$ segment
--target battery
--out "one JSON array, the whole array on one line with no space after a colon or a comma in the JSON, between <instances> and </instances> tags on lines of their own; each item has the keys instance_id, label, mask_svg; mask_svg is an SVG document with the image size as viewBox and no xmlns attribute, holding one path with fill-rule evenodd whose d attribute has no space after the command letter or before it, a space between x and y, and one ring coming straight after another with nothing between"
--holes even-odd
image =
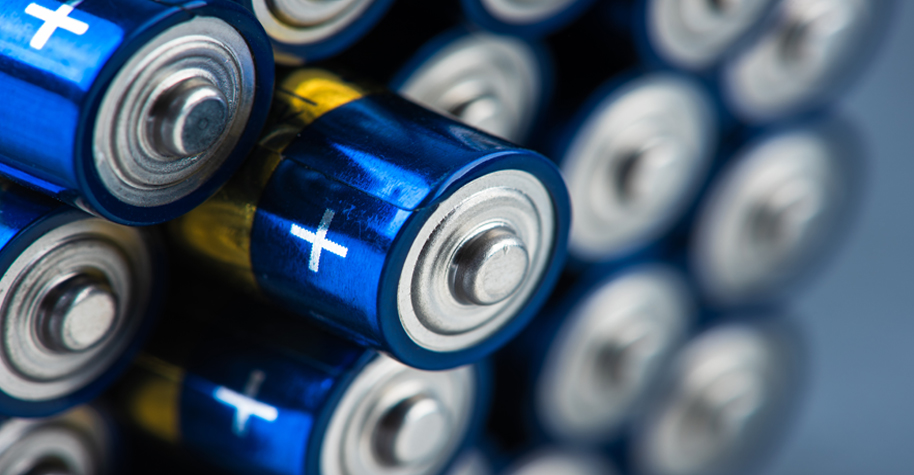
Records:
<instances>
[{"instance_id":1,"label":"battery","mask_svg":"<svg viewBox=\"0 0 914 475\"><path fill-rule=\"evenodd\" d=\"M782 300L794 292L833 254L844 236L859 199L863 170L863 150L860 138L851 123L838 117L819 117L763 131L750 132L724 161L712 178L690 221L687 240L680 245L696 287L707 305L720 308L763 304Z\"/></svg>"},{"instance_id":2,"label":"battery","mask_svg":"<svg viewBox=\"0 0 914 475\"><path fill-rule=\"evenodd\" d=\"M749 473L783 438L800 398L804 378L805 358L802 333L777 310L769 313L733 314L699 333L677 356L665 390L665 396L657 402L630 444L631 468L627 473L642 475L716 475Z\"/></svg>"},{"instance_id":3,"label":"battery","mask_svg":"<svg viewBox=\"0 0 914 475\"><path fill-rule=\"evenodd\" d=\"M175 218L201 203L228 179L254 145L268 111L273 84L274 66L268 39L254 17L235 4L215 0L173 1L133 0L106 1L4 0L0 15L0 86L5 95L0 105L0 174L114 222L131 225L148 225Z\"/></svg>"},{"instance_id":4,"label":"battery","mask_svg":"<svg viewBox=\"0 0 914 475\"><path fill-rule=\"evenodd\" d=\"M539 0L535 1L523 0L461 0L465 15L472 22L484 28L500 33L526 37L544 36L563 28L580 16L593 4L596 0Z\"/></svg>"},{"instance_id":5,"label":"battery","mask_svg":"<svg viewBox=\"0 0 914 475\"><path fill-rule=\"evenodd\" d=\"M600 17L600 24L604 40L631 44L646 63L660 67L670 67L703 75L712 73L729 54L760 28L769 14L776 0L705 1L700 0L622 0L602 3L595 15Z\"/></svg>"},{"instance_id":6,"label":"battery","mask_svg":"<svg viewBox=\"0 0 914 475\"><path fill-rule=\"evenodd\" d=\"M496 355L496 409L492 414L493 426L506 447L546 441L579 447L603 448L619 439L652 391L669 358L688 335L697 316L697 309L684 276L672 265L649 261L617 269L595 268L547 306L517 338ZM510 431L520 431L519 437Z\"/></svg>"},{"instance_id":7,"label":"battery","mask_svg":"<svg viewBox=\"0 0 914 475\"><path fill-rule=\"evenodd\" d=\"M160 257L157 242L148 230L124 227L82 212L4 180L0 180L0 329L0 414L21 417L44 416L59 412L91 399L102 391L129 361L152 322L160 292Z\"/></svg>"},{"instance_id":8,"label":"battery","mask_svg":"<svg viewBox=\"0 0 914 475\"><path fill-rule=\"evenodd\" d=\"M431 475L444 471L479 428L488 403L488 380L481 366L468 366L432 373L411 368L381 354L317 330L295 329L297 319L289 325L278 325L268 309L231 302L221 306L198 302L176 307L132 370L112 394L133 424L161 439L180 446L197 456L236 473L302 474ZM258 317L258 325L236 325L253 316Z\"/></svg>"},{"instance_id":9,"label":"battery","mask_svg":"<svg viewBox=\"0 0 914 475\"><path fill-rule=\"evenodd\" d=\"M551 475L555 474L568 475L615 475L619 473L610 459L597 452L591 452L576 448L557 446L542 446L534 449L530 449L506 468L498 473L505 475Z\"/></svg>"},{"instance_id":10,"label":"battery","mask_svg":"<svg viewBox=\"0 0 914 475\"><path fill-rule=\"evenodd\" d=\"M791 116L823 108L867 69L865 64L871 57L887 28L894 2L890 0L779 0L772 15L758 34L731 57L721 71L719 80L724 102L731 114L740 121L748 123L768 123Z\"/></svg>"},{"instance_id":11,"label":"battery","mask_svg":"<svg viewBox=\"0 0 914 475\"><path fill-rule=\"evenodd\" d=\"M698 194L717 152L719 128L712 99L703 86L687 76L671 72L646 72L637 70L617 75L593 92L564 127L566 135L551 148L570 192L574 215L569 241L569 256L578 263L597 263L619 260L654 246L678 221Z\"/></svg>"},{"instance_id":12,"label":"battery","mask_svg":"<svg viewBox=\"0 0 914 475\"><path fill-rule=\"evenodd\" d=\"M63 414L48 418L9 418L0 422L0 473L35 475L70 474L102 475L113 473L114 445L112 429L105 415L92 406L79 406Z\"/></svg>"},{"instance_id":13,"label":"battery","mask_svg":"<svg viewBox=\"0 0 914 475\"><path fill-rule=\"evenodd\" d=\"M394 5L389 14L367 37L331 63L337 69L355 73L382 84L412 100L433 110L458 119L469 125L516 143L525 143L533 127L541 117L551 95L552 78L551 59L544 45L539 41L495 34L462 24L458 12L449 11L445 2L429 2L422 0L405 0Z\"/></svg>"},{"instance_id":14,"label":"battery","mask_svg":"<svg viewBox=\"0 0 914 475\"><path fill-rule=\"evenodd\" d=\"M421 369L444 369L472 362L495 350L518 332L540 307L558 277L567 240L569 213L567 192L557 169L545 158L450 120L388 92L369 93L324 70L294 70L278 87L274 112L277 120L237 177L205 204L171 225L173 240L215 273L228 277L273 302L333 329L338 334L385 352L404 363Z\"/></svg>"},{"instance_id":15,"label":"battery","mask_svg":"<svg viewBox=\"0 0 914 475\"><path fill-rule=\"evenodd\" d=\"M456 459L454 463L444 475L495 475L494 467L485 452L477 448L471 448L463 451Z\"/></svg>"},{"instance_id":16,"label":"battery","mask_svg":"<svg viewBox=\"0 0 914 475\"><path fill-rule=\"evenodd\" d=\"M253 12L271 38L276 61L283 64L296 65L328 58L343 51L364 36L387 12L395 0L235 0Z\"/></svg>"}]
</instances>

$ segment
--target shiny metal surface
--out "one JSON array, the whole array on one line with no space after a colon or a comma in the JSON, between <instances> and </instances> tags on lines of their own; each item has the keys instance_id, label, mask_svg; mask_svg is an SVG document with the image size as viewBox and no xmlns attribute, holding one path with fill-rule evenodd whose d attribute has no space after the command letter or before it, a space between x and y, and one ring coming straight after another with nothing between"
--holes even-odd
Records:
<instances>
[{"instance_id":1,"label":"shiny metal surface","mask_svg":"<svg viewBox=\"0 0 914 475\"><path fill-rule=\"evenodd\" d=\"M527 136L534 119L541 108L544 89L541 60L529 44L519 39L480 32L474 32L457 38L437 51L410 74L397 89L404 96L435 110L449 114L472 126L514 142L522 142Z\"/></svg>"},{"instance_id":2,"label":"shiny metal surface","mask_svg":"<svg viewBox=\"0 0 914 475\"><path fill-rule=\"evenodd\" d=\"M327 475L379 474L414 475L436 474L452 456L465 436L474 407L476 388L474 370L471 366L440 372L427 372L414 369L381 355L364 368L350 385L335 409L325 434L321 451L321 472Z\"/></svg>"},{"instance_id":3,"label":"shiny metal surface","mask_svg":"<svg viewBox=\"0 0 914 475\"><path fill-rule=\"evenodd\" d=\"M504 475L612 475L618 473L611 461L595 453L584 452L550 447L540 449L527 455L503 472Z\"/></svg>"},{"instance_id":4,"label":"shiny metal surface","mask_svg":"<svg viewBox=\"0 0 914 475\"><path fill-rule=\"evenodd\" d=\"M718 132L707 93L686 77L663 73L656 73L633 79L604 96L584 120L560 159L560 168L570 191L574 215L569 245L571 254L588 261L600 261L641 246L665 232L691 200L706 172L716 147Z\"/></svg>"},{"instance_id":5,"label":"shiny metal surface","mask_svg":"<svg viewBox=\"0 0 914 475\"><path fill-rule=\"evenodd\" d=\"M830 238L836 223L846 209L847 177L838 156L848 151L836 149L842 145L812 130L800 129L771 137L738 152L738 158L716 181L697 216L691 250L693 263L700 285L709 298L718 303L730 303L761 298L782 286L808 265L811 258Z\"/></svg>"},{"instance_id":6,"label":"shiny metal surface","mask_svg":"<svg viewBox=\"0 0 914 475\"><path fill-rule=\"evenodd\" d=\"M112 439L110 432L98 413L86 406L81 406L60 416L41 419L27 419L13 418L7 420L0 425L0 473L12 475L102 475L108 472Z\"/></svg>"},{"instance_id":7,"label":"shiny metal surface","mask_svg":"<svg viewBox=\"0 0 914 475\"><path fill-rule=\"evenodd\" d=\"M478 449L469 449L459 456L446 475L494 475L494 470L488 458Z\"/></svg>"},{"instance_id":8,"label":"shiny metal surface","mask_svg":"<svg viewBox=\"0 0 914 475\"><path fill-rule=\"evenodd\" d=\"M761 21L768 8L775 0L649 0L647 7L647 30L653 46L664 60L686 69L695 70L707 68L717 62L748 30Z\"/></svg>"},{"instance_id":9,"label":"shiny metal surface","mask_svg":"<svg viewBox=\"0 0 914 475\"><path fill-rule=\"evenodd\" d=\"M246 127L254 99L254 60L246 41L237 30L222 20L210 17L196 17L191 20L172 27L152 39L136 52L115 77L104 96L98 112L93 135L95 166L102 181L110 193L123 202L136 206L151 207L171 203L193 192L215 173L230 154Z\"/></svg>"},{"instance_id":10,"label":"shiny metal surface","mask_svg":"<svg viewBox=\"0 0 914 475\"><path fill-rule=\"evenodd\" d=\"M670 268L659 265L648 265L630 270L603 283L571 309L551 346L542 350L547 353L543 369L535 387L535 404L537 417L553 437L578 443L600 443L615 435L622 424L635 412L646 397L649 388L655 384L666 361L683 340L696 312L695 304L681 275Z\"/></svg>"},{"instance_id":11,"label":"shiny metal surface","mask_svg":"<svg viewBox=\"0 0 914 475\"><path fill-rule=\"evenodd\" d=\"M320 42L344 30L361 16L375 0L252 0L251 4L255 15L271 38L290 44L303 44Z\"/></svg>"},{"instance_id":12,"label":"shiny metal surface","mask_svg":"<svg viewBox=\"0 0 914 475\"><path fill-rule=\"evenodd\" d=\"M457 251L451 267L452 279L452 290L459 299L478 305L489 305L497 303L512 295L525 279L529 263L529 256L523 243L509 228L498 226L480 233L466 241Z\"/></svg>"},{"instance_id":13,"label":"shiny metal surface","mask_svg":"<svg viewBox=\"0 0 914 475\"><path fill-rule=\"evenodd\" d=\"M735 57L724 71L724 86L729 106L742 118L750 120L771 120L797 111L826 97L845 76L855 73L852 69L869 50L868 46L879 33L880 19L886 7L885 2L869 0L782 0L776 11L777 18L753 43Z\"/></svg>"},{"instance_id":14,"label":"shiny metal surface","mask_svg":"<svg viewBox=\"0 0 914 475\"><path fill-rule=\"evenodd\" d=\"M101 219L74 212L74 219L37 237L13 262L0 279L0 319L2 323L3 360L0 364L0 389L9 396L28 401L43 401L61 397L79 390L106 371L132 341L150 303L152 280L151 250L143 231L114 224Z\"/></svg>"},{"instance_id":15,"label":"shiny metal surface","mask_svg":"<svg viewBox=\"0 0 914 475\"><path fill-rule=\"evenodd\" d=\"M397 302L401 321L410 338L424 348L445 352L468 348L493 334L514 317L536 290L542 274L546 271L556 225L551 197L541 181L529 173L518 170L502 170L485 175L470 182L439 203L436 209L422 227L408 252L398 286ZM510 252L485 258L465 271L461 249L477 247L476 238L489 239L493 232L499 233L494 245L512 244L501 248ZM469 301L453 291L455 284L452 275L458 276L459 288L469 287ZM488 245L481 245L483 255L492 248ZM511 271L502 275L499 268Z\"/></svg>"},{"instance_id":16,"label":"shiny metal surface","mask_svg":"<svg viewBox=\"0 0 914 475\"><path fill-rule=\"evenodd\" d=\"M638 449L638 463L645 473L655 475L710 475L743 473L758 453L764 451L774 434L770 429L778 425L784 406L793 394L797 368L796 355L777 334L751 325L738 323L720 326L701 335L689 344L677 358L669 395L661 404L636 445Z\"/></svg>"},{"instance_id":17,"label":"shiny metal surface","mask_svg":"<svg viewBox=\"0 0 914 475\"><path fill-rule=\"evenodd\" d=\"M578 0L481 0L482 7L491 15L499 20L509 24L530 24L546 20L550 17L560 12Z\"/></svg>"}]
</instances>

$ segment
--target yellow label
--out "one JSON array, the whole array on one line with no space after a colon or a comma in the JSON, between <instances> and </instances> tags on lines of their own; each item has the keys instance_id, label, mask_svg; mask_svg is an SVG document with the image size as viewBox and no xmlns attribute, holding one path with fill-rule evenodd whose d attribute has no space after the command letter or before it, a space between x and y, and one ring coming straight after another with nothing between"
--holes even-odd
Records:
<instances>
[{"instance_id":1,"label":"yellow label","mask_svg":"<svg viewBox=\"0 0 914 475\"><path fill-rule=\"evenodd\" d=\"M258 291L250 259L250 235L260 195L282 158L282 152L296 137L301 130L329 111L363 97L367 92L365 88L343 81L338 75L319 69L301 69L293 72L277 85L269 122L274 124L262 137L257 148L251 154L243 166L225 186L204 204L169 225L169 231L176 241L192 254L203 259L211 270L225 276L250 290Z\"/></svg>"},{"instance_id":2,"label":"yellow label","mask_svg":"<svg viewBox=\"0 0 914 475\"><path fill-rule=\"evenodd\" d=\"M151 356L142 355L136 359L136 365L140 367L143 374L137 380L136 386L132 390L129 397L128 406L129 415L134 422L146 431L159 438L172 443L180 442L179 398L184 375L183 369Z\"/></svg>"}]
</instances>

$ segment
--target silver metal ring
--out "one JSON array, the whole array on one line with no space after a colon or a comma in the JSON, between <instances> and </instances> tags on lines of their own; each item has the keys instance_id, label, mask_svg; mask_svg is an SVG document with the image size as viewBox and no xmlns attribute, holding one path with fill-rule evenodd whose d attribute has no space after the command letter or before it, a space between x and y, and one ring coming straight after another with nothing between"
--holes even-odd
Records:
<instances>
[{"instance_id":1,"label":"silver metal ring","mask_svg":"<svg viewBox=\"0 0 914 475\"><path fill-rule=\"evenodd\" d=\"M334 411L323 440L321 450L321 473L328 475L429 475L438 473L459 448L465 436L474 413L477 388L475 367L467 366L448 371L428 372L408 367L384 355L377 355L350 384Z\"/></svg>"},{"instance_id":2,"label":"silver metal ring","mask_svg":"<svg viewBox=\"0 0 914 475\"><path fill-rule=\"evenodd\" d=\"M713 183L695 221L690 258L702 291L713 301L724 304L752 300L778 288L804 268L815 251L828 237L843 209L846 177L837 161L840 151L824 136L808 130L799 130L770 137L739 152L732 163Z\"/></svg>"},{"instance_id":3,"label":"silver metal ring","mask_svg":"<svg viewBox=\"0 0 914 475\"><path fill-rule=\"evenodd\" d=\"M651 42L664 59L686 69L695 70L707 68L720 59L722 55L754 25L761 21L762 17L773 0L650 0L647 7L647 27Z\"/></svg>"},{"instance_id":4,"label":"silver metal ring","mask_svg":"<svg viewBox=\"0 0 914 475\"><path fill-rule=\"evenodd\" d=\"M360 17L375 0L252 0L253 12L270 37L279 42L296 45L304 45L316 43L327 39L343 31Z\"/></svg>"},{"instance_id":5,"label":"silver metal ring","mask_svg":"<svg viewBox=\"0 0 914 475\"><path fill-rule=\"evenodd\" d=\"M39 419L10 418L0 425L0 473L9 474L23 474L44 468L54 473L64 473L82 475L107 473L110 454L111 435L100 416L92 409L84 405L62 415L51 418Z\"/></svg>"},{"instance_id":6,"label":"silver metal ring","mask_svg":"<svg viewBox=\"0 0 914 475\"><path fill-rule=\"evenodd\" d=\"M589 443L600 443L615 435L623 423L635 412L637 403L644 400L649 388L656 382L668 358L683 340L695 313L694 304L682 276L671 269L658 265L648 265L628 272L599 286L570 310L551 345L545 349L546 359L534 393L537 416L547 431L558 439Z\"/></svg>"},{"instance_id":7,"label":"silver metal ring","mask_svg":"<svg viewBox=\"0 0 914 475\"><path fill-rule=\"evenodd\" d=\"M397 301L401 324L410 338L421 347L440 352L458 351L475 345L494 334L521 311L538 287L553 251L556 224L555 211L550 194L541 181L529 173L519 170L502 170L479 177L462 187L438 204L418 233L407 254L398 284ZM473 274L494 291L502 291L508 280L512 289L503 298L487 305L465 300L456 291L452 269L460 263L464 249L487 249L476 245L478 238L486 239L493 228L511 234L524 246L523 254L516 252L493 255L507 260L490 259Z\"/></svg>"},{"instance_id":8,"label":"silver metal ring","mask_svg":"<svg viewBox=\"0 0 914 475\"><path fill-rule=\"evenodd\" d=\"M121 201L137 207L156 207L179 200L202 186L221 166L233 150L248 123L254 100L255 77L253 55L241 34L223 20L209 17L197 17L164 31L140 48L120 70L103 96L93 132L93 151L95 168L108 192Z\"/></svg>"},{"instance_id":9,"label":"silver metal ring","mask_svg":"<svg viewBox=\"0 0 914 475\"><path fill-rule=\"evenodd\" d=\"M677 75L658 73L634 79L601 100L581 125L561 158L560 167L569 189L574 214L569 241L569 251L580 259L600 261L654 239L667 230L690 202L707 170L715 151L718 132L707 94L690 80Z\"/></svg>"},{"instance_id":10,"label":"silver metal ring","mask_svg":"<svg viewBox=\"0 0 914 475\"><path fill-rule=\"evenodd\" d=\"M613 475L618 473L611 461L595 453L549 447L538 450L525 456L505 471L505 475Z\"/></svg>"},{"instance_id":11,"label":"silver metal ring","mask_svg":"<svg viewBox=\"0 0 914 475\"><path fill-rule=\"evenodd\" d=\"M758 39L733 59L724 71L724 87L729 104L740 116L753 120L766 120L783 115L819 98L830 90L832 85L854 62L865 49L861 47L876 28L877 4L870 0L784 0L779 6L776 19Z\"/></svg>"},{"instance_id":12,"label":"silver metal ring","mask_svg":"<svg viewBox=\"0 0 914 475\"><path fill-rule=\"evenodd\" d=\"M710 330L691 342L677 359L668 396L660 405L636 442L637 462L643 473L653 475L714 475L726 473L742 473L754 454L765 445L777 418L795 388L790 387L796 375L796 362L792 353L777 336L750 325L732 324Z\"/></svg>"},{"instance_id":13,"label":"silver metal ring","mask_svg":"<svg viewBox=\"0 0 914 475\"><path fill-rule=\"evenodd\" d=\"M537 55L530 45L516 38L478 32L459 37L440 49L413 71L397 90L406 97L430 108L453 116L467 124L516 143L522 142L528 134L534 118L542 106L543 85L541 75L542 66Z\"/></svg>"},{"instance_id":14,"label":"silver metal ring","mask_svg":"<svg viewBox=\"0 0 914 475\"><path fill-rule=\"evenodd\" d=\"M482 0L481 4L486 11L495 18L505 23L515 25L526 25L544 21L567 8L578 0Z\"/></svg>"},{"instance_id":15,"label":"silver metal ring","mask_svg":"<svg viewBox=\"0 0 914 475\"><path fill-rule=\"evenodd\" d=\"M0 279L0 331L3 357L0 361L0 390L12 397L28 401L43 401L66 396L91 383L115 362L132 341L146 314L153 284L151 252L143 230L118 225L80 213L75 219L35 238L34 242L19 255ZM72 287L73 277L89 276L88 285ZM49 316L62 317L63 321L49 318ZM105 284L94 288L94 281Z\"/></svg>"}]
</instances>

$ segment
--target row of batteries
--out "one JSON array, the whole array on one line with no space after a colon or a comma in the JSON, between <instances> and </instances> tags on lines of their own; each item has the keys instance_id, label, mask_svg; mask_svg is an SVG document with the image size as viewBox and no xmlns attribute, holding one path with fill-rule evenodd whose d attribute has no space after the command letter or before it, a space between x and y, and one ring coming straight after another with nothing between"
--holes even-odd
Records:
<instances>
[{"instance_id":1,"label":"row of batteries","mask_svg":"<svg viewBox=\"0 0 914 475\"><path fill-rule=\"evenodd\" d=\"M862 149L850 123L822 112L861 69L885 30L891 6L886 0L73 0L0 0L0 196L0 415L0 473L8 475L211 472L210 463L236 473L354 475L612 474L689 475L741 474L778 439L795 405L803 371L801 338L782 313L784 297L833 250L857 197ZM113 419L129 420L127 435L115 436ZM127 458L123 441L146 436Z\"/></svg>"}]
</instances>

